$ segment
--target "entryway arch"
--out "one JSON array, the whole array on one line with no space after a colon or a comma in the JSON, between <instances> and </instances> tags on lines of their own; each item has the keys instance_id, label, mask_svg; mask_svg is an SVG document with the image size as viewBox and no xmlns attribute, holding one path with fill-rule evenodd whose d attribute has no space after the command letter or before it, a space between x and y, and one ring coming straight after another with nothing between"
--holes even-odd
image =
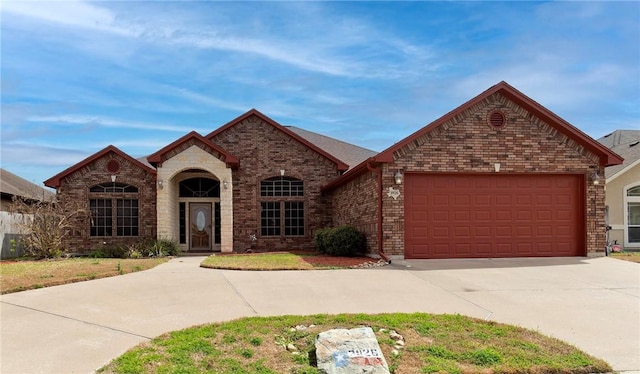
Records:
<instances>
[{"instance_id":1,"label":"entryway arch","mask_svg":"<svg viewBox=\"0 0 640 374\"><path fill-rule=\"evenodd\" d=\"M209 252L214 251L233 252L233 207L232 170L222 161L196 146L192 146L179 154L165 161L157 169L158 186L157 201L158 237L168 237L178 242L183 251Z\"/></svg>"}]
</instances>

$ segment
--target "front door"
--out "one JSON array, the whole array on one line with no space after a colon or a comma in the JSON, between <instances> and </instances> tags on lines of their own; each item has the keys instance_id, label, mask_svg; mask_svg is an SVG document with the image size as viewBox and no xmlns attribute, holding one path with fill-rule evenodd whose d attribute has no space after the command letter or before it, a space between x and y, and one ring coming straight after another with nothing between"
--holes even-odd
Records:
<instances>
[{"instance_id":1,"label":"front door","mask_svg":"<svg viewBox=\"0 0 640 374\"><path fill-rule=\"evenodd\" d=\"M211 251L212 235L212 216L211 211L212 207L211 203L190 203L190 250L199 251Z\"/></svg>"}]
</instances>

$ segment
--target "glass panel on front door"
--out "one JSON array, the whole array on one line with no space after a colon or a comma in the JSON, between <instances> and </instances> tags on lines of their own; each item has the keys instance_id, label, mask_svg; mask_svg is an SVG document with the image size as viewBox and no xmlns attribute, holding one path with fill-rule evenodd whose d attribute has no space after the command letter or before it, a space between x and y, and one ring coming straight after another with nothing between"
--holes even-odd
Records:
<instances>
[{"instance_id":1,"label":"glass panel on front door","mask_svg":"<svg viewBox=\"0 0 640 374\"><path fill-rule=\"evenodd\" d=\"M640 243L640 202L628 202L628 239L629 243Z\"/></svg>"},{"instance_id":2,"label":"glass panel on front door","mask_svg":"<svg viewBox=\"0 0 640 374\"><path fill-rule=\"evenodd\" d=\"M211 208L212 207L211 203L191 203L190 205L190 249L197 250L211 250L212 219Z\"/></svg>"}]
</instances>

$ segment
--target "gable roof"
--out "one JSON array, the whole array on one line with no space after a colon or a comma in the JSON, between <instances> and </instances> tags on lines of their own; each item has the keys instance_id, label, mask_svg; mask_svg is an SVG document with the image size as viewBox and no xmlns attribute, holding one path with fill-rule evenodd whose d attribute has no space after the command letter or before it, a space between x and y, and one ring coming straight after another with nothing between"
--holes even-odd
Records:
<instances>
[{"instance_id":1,"label":"gable roof","mask_svg":"<svg viewBox=\"0 0 640 374\"><path fill-rule=\"evenodd\" d=\"M313 144L347 164L351 169L368 158L377 154L377 152L333 138L293 126L284 126L288 129L302 137Z\"/></svg>"},{"instance_id":2,"label":"gable roof","mask_svg":"<svg viewBox=\"0 0 640 374\"><path fill-rule=\"evenodd\" d=\"M142 169L152 173L157 172L152 168L151 168L125 153L113 145L110 145L105 148L70 167L52 177L44 182L46 186L54 188L59 188L62 179L79 170L102 157L103 157L110 153L114 153L136 165Z\"/></svg>"},{"instance_id":3,"label":"gable roof","mask_svg":"<svg viewBox=\"0 0 640 374\"><path fill-rule=\"evenodd\" d=\"M50 200L55 196L54 193L8 171L0 168L0 192L2 195L17 196L33 200Z\"/></svg>"},{"instance_id":4,"label":"gable roof","mask_svg":"<svg viewBox=\"0 0 640 374\"><path fill-rule=\"evenodd\" d=\"M605 169L605 179L613 178L639 163L640 161L640 130L617 130L600 138L598 141L612 151L625 158L622 164L610 166Z\"/></svg>"},{"instance_id":5,"label":"gable roof","mask_svg":"<svg viewBox=\"0 0 640 374\"><path fill-rule=\"evenodd\" d=\"M349 165L303 137L290 129L281 125L255 109L252 109L224 125L205 136L206 139L211 139L248 118L252 116L257 116L263 121L292 138L298 142L336 164L337 169L340 171L345 171L349 169Z\"/></svg>"},{"instance_id":6,"label":"gable roof","mask_svg":"<svg viewBox=\"0 0 640 374\"><path fill-rule=\"evenodd\" d=\"M225 162L228 166L234 168L239 165L239 160L234 156L228 152L212 143L210 140L202 136L196 132L192 131L151 155L146 158L151 165L163 162L163 156L185 143L191 140L199 141L221 155L223 159L221 161Z\"/></svg>"},{"instance_id":7,"label":"gable roof","mask_svg":"<svg viewBox=\"0 0 640 374\"><path fill-rule=\"evenodd\" d=\"M501 81L465 103L400 141L376 155L367 159L340 177L325 186L322 190L330 190L345 183L368 170L371 163L388 163L394 161L393 154L425 134L435 129L494 94L500 94L545 122L558 131L599 156L601 165L605 166L618 165L624 162L622 158L575 127L504 81Z\"/></svg>"},{"instance_id":8,"label":"gable roof","mask_svg":"<svg viewBox=\"0 0 640 374\"><path fill-rule=\"evenodd\" d=\"M375 157L375 160L379 162L389 162L393 161L393 153L425 134L433 130L454 117L469 109L473 106L492 95L498 93L504 96L509 100L520 106L560 132L600 157L602 167L603 166L617 165L623 162L622 158L575 127L504 81L502 81L475 97L399 142L385 150Z\"/></svg>"}]
</instances>

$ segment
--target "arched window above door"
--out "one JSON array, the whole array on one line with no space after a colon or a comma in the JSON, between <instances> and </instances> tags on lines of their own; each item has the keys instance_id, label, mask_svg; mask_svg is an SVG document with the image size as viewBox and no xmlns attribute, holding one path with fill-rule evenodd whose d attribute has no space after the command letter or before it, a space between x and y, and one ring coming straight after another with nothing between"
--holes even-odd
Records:
<instances>
[{"instance_id":1,"label":"arched window above door","mask_svg":"<svg viewBox=\"0 0 640 374\"><path fill-rule=\"evenodd\" d=\"M184 180L179 183L179 197L205 197L220 198L220 181L208 178L197 177Z\"/></svg>"}]
</instances>

